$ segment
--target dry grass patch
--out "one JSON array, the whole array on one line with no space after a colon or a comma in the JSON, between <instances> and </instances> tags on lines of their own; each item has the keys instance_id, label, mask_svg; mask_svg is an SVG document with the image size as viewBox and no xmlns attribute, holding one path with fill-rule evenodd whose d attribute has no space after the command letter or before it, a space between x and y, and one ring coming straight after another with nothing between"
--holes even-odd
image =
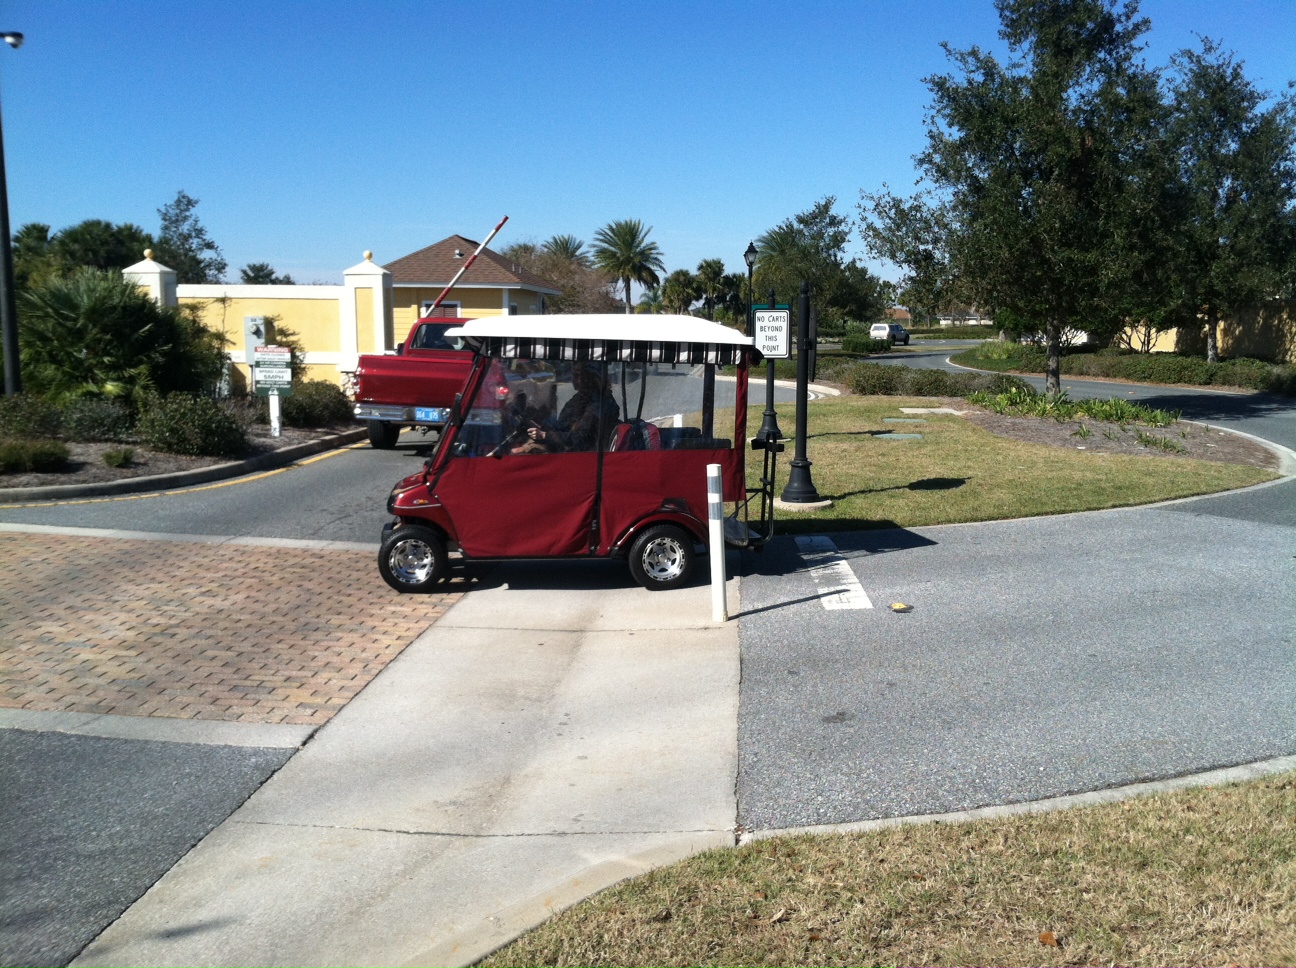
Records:
<instances>
[{"instance_id":1,"label":"dry grass patch","mask_svg":"<svg viewBox=\"0 0 1296 968\"><path fill-rule=\"evenodd\" d=\"M1296 961L1296 773L1245 784L1188 790L1103 806L973 823L914 825L863 834L770 839L733 850L712 851L617 886L563 913L484 962L496 965L1276 965Z\"/></svg>"},{"instance_id":2,"label":"dry grass patch","mask_svg":"<svg viewBox=\"0 0 1296 968\"><path fill-rule=\"evenodd\" d=\"M834 528L909 527L1043 515L1137 505L1231 489L1270 480L1277 476L1267 469L1182 458L1173 459L1095 453L1014 441L990 433L955 415L926 415L924 424L888 424L883 418L902 417L900 406L933 406L932 400L850 396L816 401L809 410L807 447L814 483L822 497L833 499L832 507L814 512L780 513L780 532L830 530ZM791 440L779 460L777 494L783 489L793 449ZM758 452L749 456L749 478L754 484L761 472ZM885 433L921 433L923 440L883 440ZM761 407L749 411L749 428L760 427ZM780 414L780 427L789 434L793 425L792 413Z\"/></svg>"}]
</instances>

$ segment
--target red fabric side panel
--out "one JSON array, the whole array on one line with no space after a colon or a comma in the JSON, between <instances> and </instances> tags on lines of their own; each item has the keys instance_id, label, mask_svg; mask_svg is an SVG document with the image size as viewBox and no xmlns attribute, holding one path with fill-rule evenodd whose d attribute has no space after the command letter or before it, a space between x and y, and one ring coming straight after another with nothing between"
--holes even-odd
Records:
<instances>
[{"instance_id":1,"label":"red fabric side panel","mask_svg":"<svg viewBox=\"0 0 1296 968\"><path fill-rule=\"evenodd\" d=\"M470 557L536 557L586 555L593 513L597 453L509 455L499 459L484 457L452 459L438 482L436 493L453 522L462 548Z\"/></svg>"}]
</instances>

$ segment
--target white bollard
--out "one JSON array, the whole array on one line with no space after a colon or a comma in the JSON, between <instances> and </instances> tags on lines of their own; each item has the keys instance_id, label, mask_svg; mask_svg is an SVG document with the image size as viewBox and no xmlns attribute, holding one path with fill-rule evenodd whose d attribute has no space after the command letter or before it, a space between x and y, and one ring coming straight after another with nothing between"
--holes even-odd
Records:
<instances>
[{"instance_id":1,"label":"white bollard","mask_svg":"<svg viewBox=\"0 0 1296 968\"><path fill-rule=\"evenodd\" d=\"M711 567L712 604L713 622L727 622L727 609L725 563L726 552L723 532L724 512L721 464L707 464L707 475L709 552Z\"/></svg>"}]
</instances>

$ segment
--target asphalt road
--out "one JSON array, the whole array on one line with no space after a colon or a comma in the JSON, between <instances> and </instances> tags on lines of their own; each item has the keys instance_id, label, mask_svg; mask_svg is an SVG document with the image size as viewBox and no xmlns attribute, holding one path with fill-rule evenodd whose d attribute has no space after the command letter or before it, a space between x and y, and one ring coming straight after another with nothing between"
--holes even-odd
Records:
<instances>
[{"instance_id":1,"label":"asphalt road","mask_svg":"<svg viewBox=\"0 0 1296 968\"><path fill-rule=\"evenodd\" d=\"M286 761L292 751L115 739L0 728L0 954L0 965L65 965Z\"/></svg>"},{"instance_id":2,"label":"asphalt road","mask_svg":"<svg viewBox=\"0 0 1296 968\"><path fill-rule=\"evenodd\" d=\"M747 559L751 571L742 580L739 819L746 827L771 828L937 812L1030 800L1296 753L1296 525L1247 520L1248 494L1169 506L991 524L832 535L874 609L826 610L790 539ZM1290 506L1296 503L1296 481L1266 489ZM888 610L892 601L914 606L906 615Z\"/></svg>"}]
</instances>

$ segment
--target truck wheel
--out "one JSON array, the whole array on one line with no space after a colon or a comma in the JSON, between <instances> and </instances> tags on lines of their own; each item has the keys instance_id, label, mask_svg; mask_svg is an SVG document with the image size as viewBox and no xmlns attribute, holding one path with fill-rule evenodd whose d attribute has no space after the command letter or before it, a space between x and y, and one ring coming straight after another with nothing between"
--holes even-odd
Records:
<instances>
[{"instance_id":1,"label":"truck wheel","mask_svg":"<svg viewBox=\"0 0 1296 968\"><path fill-rule=\"evenodd\" d=\"M403 593L421 593L429 591L446 577L448 572L448 561L444 542L438 533L429 528L418 526L405 526L389 532L381 545L378 562L380 574L391 587Z\"/></svg>"},{"instance_id":2,"label":"truck wheel","mask_svg":"<svg viewBox=\"0 0 1296 968\"><path fill-rule=\"evenodd\" d=\"M369 420L368 425L368 437L372 447L376 449L391 449L395 447L401 430L400 425L377 420Z\"/></svg>"},{"instance_id":3,"label":"truck wheel","mask_svg":"<svg viewBox=\"0 0 1296 968\"><path fill-rule=\"evenodd\" d=\"M632 577L647 590L667 590L680 587L687 583L691 575L695 559L692 536L680 528L672 525L657 525L647 529L634 541L629 556L629 565Z\"/></svg>"}]
</instances>

